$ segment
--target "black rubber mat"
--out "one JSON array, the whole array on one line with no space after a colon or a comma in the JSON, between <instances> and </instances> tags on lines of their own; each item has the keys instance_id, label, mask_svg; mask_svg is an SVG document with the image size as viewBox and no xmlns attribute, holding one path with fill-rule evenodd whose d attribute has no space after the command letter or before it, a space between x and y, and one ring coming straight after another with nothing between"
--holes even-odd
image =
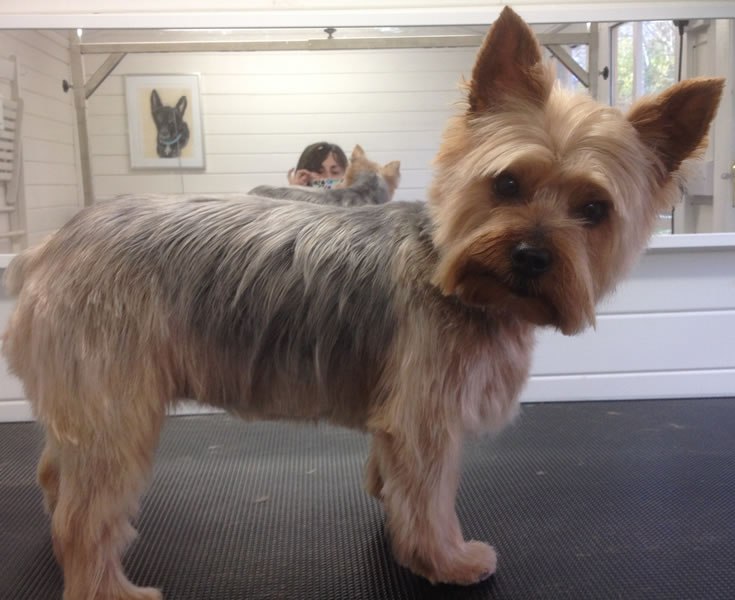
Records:
<instances>
[{"instance_id":1,"label":"black rubber mat","mask_svg":"<svg viewBox=\"0 0 735 600\"><path fill-rule=\"evenodd\" d=\"M153 483L144 501L137 540L125 559L127 572L136 584L161 586L168 600L315 599L621 599L710 600L735 598L735 399L525 405L520 421L498 437L468 442L458 509L467 537L491 541L499 552L499 571L491 580L473 587L433 586L393 563L383 535L383 515L377 502L361 491L361 469L369 447L365 435L326 426L262 423L246 424L223 415L170 418L162 436ZM63 580L53 559L48 528L33 474L42 436L34 424L2 424L0 434L0 599L60 599Z\"/></svg>"}]
</instances>

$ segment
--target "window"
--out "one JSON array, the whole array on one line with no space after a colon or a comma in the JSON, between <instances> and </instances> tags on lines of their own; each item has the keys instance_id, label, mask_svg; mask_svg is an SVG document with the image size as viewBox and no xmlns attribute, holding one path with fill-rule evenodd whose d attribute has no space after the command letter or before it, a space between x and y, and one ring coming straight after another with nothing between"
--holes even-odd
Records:
<instances>
[{"instance_id":1,"label":"window","mask_svg":"<svg viewBox=\"0 0 735 600\"><path fill-rule=\"evenodd\" d=\"M625 112L639 97L662 91L677 81L677 66L678 30L672 21L623 22L612 28L612 60L613 64L612 93L612 103ZM655 233L673 233L673 212L660 214Z\"/></svg>"},{"instance_id":2,"label":"window","mask_svg":"<svg viewBox=\"0 0 735 600\"><path fill-rule=\"evenodd\" d=\"M555 57L551 56L556 68L556 75L562 86L572 91L579 92L587 92L588 88L560 61ZM589 47L586 43L570 46L562 46L577 64L587 72L589 69Z\"/></svg>"},{"instance_id":3,"label":"window","mask_svg":"<svg viewBox=\"0 0 735 600\"><path fill-rule=\"evenodd\" d=\"M672 21L624 22L612 28L613 86L612 94L613 104L624 111L637 99L648 94L658 93L676 82L678 65L677 56L678 32Z\"/></svg>"}]
</instances>

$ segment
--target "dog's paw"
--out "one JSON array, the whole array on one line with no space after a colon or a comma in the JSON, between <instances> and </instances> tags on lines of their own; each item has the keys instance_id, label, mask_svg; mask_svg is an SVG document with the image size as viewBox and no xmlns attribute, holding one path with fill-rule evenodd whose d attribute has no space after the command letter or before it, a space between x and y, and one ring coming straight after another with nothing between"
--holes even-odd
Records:
<instances>
[{"instance_id":1,"label":"dog's paw","mask_svg":"<svg viewBox=\"0 0 735 600\"><path fill-rule=\"evenodd\" d=\"M497 558L495 550L489 545L478 541L472 541L464 543L451 554L446 557L438 571L428 578L437 583L447 583L463 585L472 585L487 579L495 573L497 564Z\"/></svg>"},{"instance_id":2,"label":"dog's paw","mask_svg":"<svg viewBox=\"0 0 735 600\"><path fill-rule=\"evenodd\" d=\"M162 600L162 593L158 589L150 587L146 587L144 588L140 587L135 589L135 596L130 596L130 600Z\"/></svg>"},{"instance_id":3,"label":"dog's paw","mask_svg":"<svg viewBox=\"0 0 735 600\"><path fill-rule=\"evenodd\" d=\"M128 583L119 589L106 593L102 592L95 595L95 600L164 600L161 591L152 587L138 587ZM63 600L67 600L66 594ZM78 599L78 596L73 597Z\"/></svg>"}]
</instances>

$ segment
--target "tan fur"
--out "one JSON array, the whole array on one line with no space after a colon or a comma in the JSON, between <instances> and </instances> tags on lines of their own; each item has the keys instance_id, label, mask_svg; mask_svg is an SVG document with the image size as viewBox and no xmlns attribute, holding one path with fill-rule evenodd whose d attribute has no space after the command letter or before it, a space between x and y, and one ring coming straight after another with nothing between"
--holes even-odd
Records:
<instances>
[{"instance_id":1,"label":"tan fur","mask_svg":"<svg viewBox=\"0 0 735 600\"><path fill-rule=\"evenodd\" d=\"M365 472L365 489L382 502L394 555L399 562L432 582L475 583L495 572L497 555L489 544L464 539L455 509L464 435L498 430L513 419L529 370L536 326L551 326L572 335L595 323L595 304L612 289L646 246L658 213L671 205L680 181L680 165L702 148L723 87L720 79L687 81L635 106L627 117L584 96L568 94L555 85L530 29L509 9L502 11L478 56L464 111L449 122L437 158L429 205L393 202L376 206L344 208L250 197L128 198L85 209L45 244L16 258L8 269L6 285L19 298L2 341L11 370L19 376L47 437L37 472L51 520L53 546L64 573L64 600L156 600L160 592L134 586L124 575L120 557L136 533L131 524L148 477L166 409L180 397L191 397L247 418L322 419L371 432L373 441ZM398 164L372 165L397 181ZM357 146L352 159L355 169L367 160Z\"/></svg>"},{"instance_id":2,"label":"tan fur","mask_svg":"<svg viewBox=\"0 0 735 600\"><path fill-rule=\"evenodd\" d=\"M400 161L392 161L384 165L381 165L368 159L362 147L358 144L354 148L350 158L350 162L347 168L342 182L335 188L347 188L354 184L361 173L376 173L382 176L388 187L388 196L391 200L400 182Z\"/></svg>"}]
</instances>

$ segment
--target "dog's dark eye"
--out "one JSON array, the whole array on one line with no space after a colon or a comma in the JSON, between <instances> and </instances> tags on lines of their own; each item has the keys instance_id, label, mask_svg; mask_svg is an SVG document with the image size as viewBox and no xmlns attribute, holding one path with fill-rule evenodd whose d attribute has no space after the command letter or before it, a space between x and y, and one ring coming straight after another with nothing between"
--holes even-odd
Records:
<instances>
[{"instance_id":1,"label":"dog's dark eye","mask_svg":"<svg viewBox=\"0 0 735 600\"><path fill-rule=\"evenodd\" d=\"M520 193L520 184L513 174L506 172L502 172L495 177L493 181L493 189L496 195L503 198L516 198Z\"/></svg>"},{"instance_id":2,"label":"dog's dark eye","mask_svg":"<svg viewBox=\"0 0 735 600\"><path fill-rule=\"evenodd\" d=\"M603 222L607 218L609 211L609 207L606 202L598 201L591 201L581 207L580 212L580 217L584 220L586 225L591 226L596 226Z\"/></svg>"}]
</instances>

